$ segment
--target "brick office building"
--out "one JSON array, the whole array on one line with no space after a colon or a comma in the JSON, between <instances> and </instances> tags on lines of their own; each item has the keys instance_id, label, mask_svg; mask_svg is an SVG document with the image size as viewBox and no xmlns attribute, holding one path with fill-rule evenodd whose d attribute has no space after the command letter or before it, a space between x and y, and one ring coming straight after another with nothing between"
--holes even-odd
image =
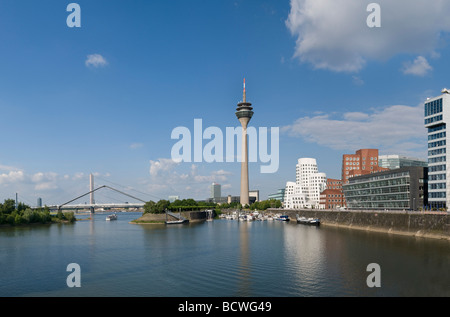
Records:
<instances>
[{"instance_id":1,"label":"brick office building","mask_svg":"<svg viewBox=\"0 0 450 317\"><path fill-rule=\"evenodd\" d=\"M376 172L390 170L379 166L378 159L378 149L360 149L354 154L344 154L342 164L342 184L346 184L351 177L364 175Z\"/></svg>"}]
</instances>

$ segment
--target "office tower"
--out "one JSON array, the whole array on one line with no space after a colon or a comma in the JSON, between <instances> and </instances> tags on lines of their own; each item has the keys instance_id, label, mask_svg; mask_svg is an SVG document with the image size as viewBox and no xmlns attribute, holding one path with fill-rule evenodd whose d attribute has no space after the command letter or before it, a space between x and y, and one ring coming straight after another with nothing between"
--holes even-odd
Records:
<instances>
[{"instance_id":1,"label":"office tower","mask_svg":"<svg viewBox=\"0 0 450 317\"><path fill-rule=\"evenodd\" d=\"M212 198L214 202L218 202L221 197L221 185L217 183L212 183L211 188L211 198Z\"/></svg>"},{"instance_id":2,"label":"office tower","mask_svg":"<svg viewBox=\"0 0 450 317\"><path fill-rule=\"evenodd\" d=\"M450 93L447 89L443 89L441 95L437 97L427 99L424 104L424 124L427 129L428 141L428 203L430 207L438 209L442 208L446 209L449 205L448 181L447 170L446 150L447 148L446 124L450 119Z\"/></svg>"}]
</instances>

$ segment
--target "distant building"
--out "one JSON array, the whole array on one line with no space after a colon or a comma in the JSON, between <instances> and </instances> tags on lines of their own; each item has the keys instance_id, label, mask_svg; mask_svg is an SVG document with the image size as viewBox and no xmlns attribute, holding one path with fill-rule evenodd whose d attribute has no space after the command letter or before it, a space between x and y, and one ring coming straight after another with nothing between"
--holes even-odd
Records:
<instances>
[{"instance_id":1,"label":"distant building","mask_svg":"<svg viewBox=\"0 0 450 317\"><path fill-rule=\"evenodd\" d=\"M376 172L388 170L378 165L378 149L360 149L354 154L344 154L342 162L342 183L345 184L348 182L349 178L356 176L364 175Z\"/></svg>"},{"instance_id":2,"label":"distant building","mask_svg":"<svg viewBox=\"0 0 450 317\"><path fill-rule=\"evenodd\" d=\"M349 181L348 183L343 185L343 189L345 196L348 209L368 209L372 210L376 209L401 210L417 210L428 204L428 189L427 184L428 168L417 166L410 166L376 173L353 177Z\"/></svg>"},{"instance_id":3,"label":"distant building","mask_svg":"<svg viewBox=\"0 0 450 317\"><path fill-rule=\"evenodd\" d=\"M249 198L251 203L260 201L259 196L259 190L250 190L249 193Z\"/></svg>"},{"instance_id":4,"label":"distant building","mask_svg":"<svg viewBox=\"0 0 450 317\"><path fill-rule=\"evenodd\" d=\"M342 180L338 179L334 179L328 178L327 181L326 189L320 193L320 208L325 209L335 209L347 206L345 205L345 199L342 187Z\"/></svg>"},{"instance_id":5,"label":"distant building","mask_svg":"<svg viewBox=\"0 0 450 317\"><path fill-rule=\"evenodd\" d=\"M237 202L240 202L240 196L234 196L228 195L227 198L227 203L229 204Z\"/></svg>"},{"instance_id":6,"label":"distant building","mask_svg":"<svg viewBox=\"0 0 450 317\"><path fill-rule=\"evenodd\" d=\"M342 189L342 180L339 179L335 179L327 178L327 189L343 190Z\"/></svg>"},{"instance_id":7,"label":"distant building","mask_svg":"<svg viewBox=\"0 0 450 317\"><path fill-rule=\"evenodd\" d=\"M320 205L322 209L335 209L340 208L345 206L345 202L344 195L342 189L327 189L323 191L322 191L320 195Z\"/></svg>"},{"instance_id":8,"label":"distant building","mask_svg":"<svg viewBox=\"0 0 450 317\"><path fill-rule=\"evenodd\" d=\"M318 170L316 159L312 158L299 158L296 167L296 182L287 182L285 187L284 208L292 209L299 208L320 208L320 194L326 187L326 173L319 173Z\"/></svg>"},{"instance_id":9,"label":"distant building","mask_svg":"<svg viewBox=\"0 0 450 317\"><path fill-rule=\"evenodd\" d=\"M42 207L42 198L37 198L37 207L40 208Z\"/></svg>"},{"instance_id":10,"label":"distant building","mask_svg":"<svg viewBox=\"0 0 450 317\"><path fill-rule=\"evenodd\" d=\"M211 188L211 194L210 199L211 197L214 201L216 200L220 200L221 196L221 185L217 183L212 183Z\"/></svg>"},{"instance_id":11,"label":"distant building","mask_svg":"<svg viewBox=\"0 0 450 317\"><path fill-rule=\"evenodd\" d=\"M398 155L380 155L378 159L378 165L385 168L392 169L397 169L402 167L413 166L419 166L426 167L428 166L428 162L426 160Z\"/></svg>"},{"instance_id":12,"label":"distant building","mask_svg":"<svg viewBox=\"0 0 450 317\"><path fill-rule=\"evenodd\" d=\"M283 189L278 189L276 193L268 195L268 199L272 199L279 200L283 203L284 202L285 188L281 188Z\"/></svg>"},{"instance_id":13,"label":"distant building","mask_svg":"<svg viewBox=\"0 0 450 317\"><path fill-rule=\"evenodd\" d=\"M240 203L240 196L235 196L229 195L225 197L213 198L209 198L204 201L211 203L223 204L228 203L226 204L237 203L235 202ZM249 196L249 203L250 205L255 202L257 201L256 198L256 196Z\"/></svg>"}]
</instances>

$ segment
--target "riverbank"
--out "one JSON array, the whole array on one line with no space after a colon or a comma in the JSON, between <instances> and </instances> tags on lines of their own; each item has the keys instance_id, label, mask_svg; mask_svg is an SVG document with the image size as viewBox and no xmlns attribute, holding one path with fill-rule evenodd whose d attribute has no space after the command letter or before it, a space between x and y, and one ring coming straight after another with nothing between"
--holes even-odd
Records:
<instances>
[{"instance_id":1,"label":"riverbank","mask_svg":"<svg viewBox=\"0 0 450 317\"><path fill-rule=\"evenodd\" d=\"M294 221L297 215L309 218L320 218L321 225L330 226L342 227L361 230L418 237L438 239L442 239L450 241L450 217L448 213L401 212L381 211L344 211L318 210L311 209L307 210L282 210L283 214L287 214ZM280 213L281 209L268 209L267 212Z\"/></svg>"}]
</instances>

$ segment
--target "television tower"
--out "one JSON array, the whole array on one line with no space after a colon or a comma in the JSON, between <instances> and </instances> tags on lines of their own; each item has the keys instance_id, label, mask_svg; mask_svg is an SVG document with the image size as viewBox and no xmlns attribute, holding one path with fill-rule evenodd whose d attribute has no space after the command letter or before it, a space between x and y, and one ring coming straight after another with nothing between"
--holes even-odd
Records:
<instances>
[{"instance_id":1,"label":"television tower","mask_svg":"<svg viewBox=\"0 0 450 317\"><path fill-rule=\"evenodd\" d=\"M241 124L242 128L242 151L241 172L241 176L240 205L244 206L249 204L249 187L248 164L248 160L247 127L249 122L252 117L254 112L252 110L251 103L246 101L246 96L245 79L244 77L243 88L243 101L237 104L236 115Z\"/></svg>"}]
</instances>

